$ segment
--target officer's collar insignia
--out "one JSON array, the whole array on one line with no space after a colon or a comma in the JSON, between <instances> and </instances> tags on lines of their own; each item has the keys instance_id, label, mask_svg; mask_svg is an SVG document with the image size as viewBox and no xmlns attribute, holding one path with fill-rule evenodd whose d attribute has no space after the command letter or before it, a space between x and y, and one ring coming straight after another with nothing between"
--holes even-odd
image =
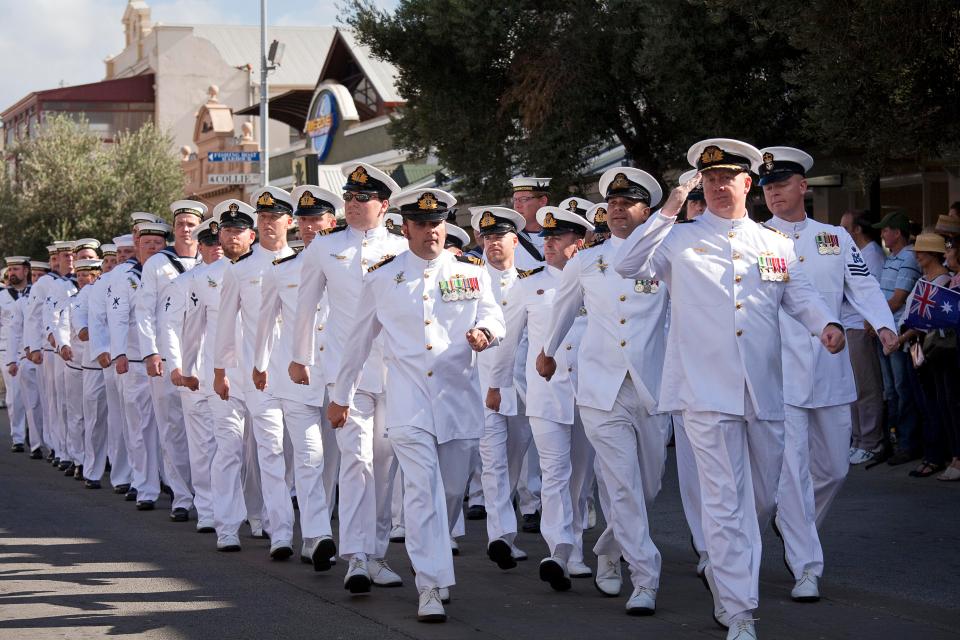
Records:
<instances>
[{"instance_id":1,"label":"officer's collar insignia","mask_svg":"<svg viewBox=\"0 0 960 640\"><path fill-rule=\"evenodd\" d=\"M607 211L604 207L599 207L594 214L594 225L602 224L607 222Z\"/></svg>"},{"instance_id":2,"label":"officer's collar insignia","mask_svg":"<svg viewBox=\"0 0 960 640\"><path fill-rule=\"evenodd\" d=\"M709 164L722 161L724 158L724 151L715 145L709 145L702 151L700 158L701 163Z\"/></svg>"},{"instance_id":3,"label":"officer's collar insignia","mask_svg":"<svg viewBox=\"0 0 960 640\"><path fill-rule=\"evenodd\" d=\"M316 199L310 191L305 191L301 196L298 203L300 207L314 207L316 204Z\"/></svg>"},{"instance_id":4,"label":"officer's collar insignia","mask_svg":"<svg viewBox=\"0 0 960 640\"><path fill-rule=\"evenodd\" d=\"M552 213L548 212L544 217L543 228L554 228L558 225L556 219Z\"/></svg>"},{"instance_id":5,"label":"officer's collar insignia","mask_svg":"<svg viewBox=\"0 0 960 640\"><path fill-rule=\"evenodd\" d=\"M764 153L762 158L764 163L765 168L769 171L774 168L774 155L769 152Z\"/></svg>"},{"instance_id":6,"label":"officer's collar insignia","mask_svg":"<svg viewBox=\"0 0 960 640\"><path fill-rule=\"evenodd\" d=\"M616 190L629 188L630 184L625 174L623 173L618 173L609 187Z\"/></svg>"},{"instance_id":7,"label":"officer's collar insignia","mask_svg":"<svg viewBox=\"0 0 960 640\"><path fill-rule=\"evenodd\" d=\"M268 192L263 192L265 193L261 194L257 201L258 206L266 207L270 207L275 206L276 202L272 195Z\"/></svg>"},{"instance_id":8,"label":"officer's collar insignia","mask_svg":"<svg viewBox=\"0 0 960 640\"><path fill-rule=\"evenodd\" d=\"M350 175L350 181L361 184L366 184L369 179L369 176L366 170L362 166L358 166Z\"/></svg>"},{"instance_id":9,"label":"officer's collar insignia","mask_svg":"<svg viewBox=\"0 0 960 640\"><path fill-rule=\"evenodd\" d=\"M486 228L491 227L496 225L496 219L490 211L485 211L482 216L480 222L480 228Z\"/></svg>"},{"instance_id":10,"label":"officer's collar insignia","mask_svg":"<svg viewBox=\"0 0 960 640\"><path fill-rule=\"evenodd\" d=\"M438 206L438 202L435 196L431 193L427 192L420 196L417 202L418 209L423 210L435 210Z\"/></svg>"}]
</instances>

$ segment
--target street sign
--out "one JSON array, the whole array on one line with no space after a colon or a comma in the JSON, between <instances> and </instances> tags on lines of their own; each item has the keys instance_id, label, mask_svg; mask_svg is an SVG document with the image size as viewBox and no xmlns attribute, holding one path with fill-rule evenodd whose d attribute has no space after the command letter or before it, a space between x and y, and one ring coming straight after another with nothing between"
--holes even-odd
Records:
<instances>
[{"instance_id":1,"label":"street sign","mask_svg":"<svg viewBox=\"0 0 960 640\"><path fill-rule=\"evenodd\" d=\"M207 179L207 184L234 185L256 185L260 183L261 179L261 174L208 174Z\"/></svg>"},{"instance_id":2,"label":"street sign","mask_svg":"<svg viewBox=\"0 0 960 640\"><path fill-rule=\"evenodd\" d=\"M235 151L216 151L214 152L208 152L207 157L208 162L260 162L260 151L247 152Z\"/></svg>"}]
</instances>

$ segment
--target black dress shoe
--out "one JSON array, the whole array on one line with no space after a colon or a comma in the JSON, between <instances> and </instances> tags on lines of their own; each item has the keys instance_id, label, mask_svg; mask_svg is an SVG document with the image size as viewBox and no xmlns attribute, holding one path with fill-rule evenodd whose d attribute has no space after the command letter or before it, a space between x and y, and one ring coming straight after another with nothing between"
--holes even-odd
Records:
<instances>
[{"instance_id":1,"label":"black dress shoe","mask_svg":"<svg viewBox=\"0 0 960 640\"><path fill-rule=\"evenodd\" d=\"M42 450L38 448L30 453L30 459L38 460L42 460L44 456Z\"/></svg>"},{"instance_id":2,"label":"black dress shoe","mask_svg":"<svg viewBox=\"0 0 960 640\"><path fill-rule=\"evenodd\" d=\"M540 512L536 512L532 514L524 514L522 517L523 522L522 527L522 531L528 533L540 533Z\"/></svg>"},{"instance_id":3,"label":"black dress shoe","mask_svg":"<svg viewBox=\"0 0 960 640\"><path fill-rule=\"evenodd\" d=\"M114 493L119 494L126 494L131 488L129 484L120 484L113 488Z\"/></svg>"},{"instance_id":4,"label":"black dress shoe","mask_svg":"<svg viewBox=\"0 0 960 640\"><path fill-rule=\"evenodd\" d=\"M468 508L465 516L467 520L482 520L486 519L487 515L484 505L473 505Z\"/></svg>"},{"instance_id":5,"label":"black dress shoe","mask_svg":"<svg viewBox=\"0 0 960 640\"><path fill-rule=\"evenodd\" d=\"M174 496L172 488L165 484L161 483L161 493L164 494L168 495L172 500Z\"/></svg>"},{"instance_id":6,"label":"black dress shoe","mask_svg":"<svg viewBox=\"0 0 960 640\"><path fill-rule=\"evenodd\" d=\"M155 502L151 500L145 500L136 502L136 509L140 511L148 511L153 510L155 506Z\"/></svg>"},{"instance_id":7,"label":"black dress shoe","mask_svg":"<svg viewBox=\"0 0 960 640\"><path fill-rule=\"evenodd\" d=\"M57 457L51 458L53 459L47 458L52 461L51 462L51 463L54 468L58 468L60 464L60 459Z\"/></svg>"},{"instance_id":8,"label":"black dress shoe","mask_svg":"<svg viewBox=\"0 0 960 640\"><path fill-rule=\"evenodd\" d=\"M67 462L65 468L62 463L60 469L64 472L64 476L69 477L73 477L75 470L75 464Z\"/></svg>"},{"instance_id":9,"label":"black dress shoe","mask_svg":"<svg viewBox=\"0 0 960 640\"><path fill-rule=\"evenodd\" d=\"M187 509L183 508L176 508L171 511L170 517L171 521L178 522L187 522L189 519L189 513Z\"/></svg>"},{"instance_id":10,"label":"black dress shoe","mask_svg":"<svg viewBox=\"0 0 960 640\"><path fill-rule=\"evenodd\" d=\"M56 459L55 457L55 453L53 449L50 449L46 458L47 460L52 461Z\"/></svg>"},{"instance_id":11,"label":"black dress shoe","mask_svg":"<svg viewBox=\"0 0 960 640\"><path fill-rule=\"evenodd\" d=\"M126 493L125 498L126 501L135 501L137 497L138 492L136 488L131 487Z\"/></svg>"},{"instance_id":12,"label":"black dress shoe","mask_svg":"<svg viewBox=\"0 0 960 640\"><path fill-rule=\"evenodd\" d=\"M17 453L24 452L25 448L23 443L14 443L11 448L11 452Z\"/></svg>"},{"instance_id":13,"label":"black dress shoe","mask_svg":"<svg viewBox=\"0 0 960 640\"><path fill-rule=\"evenodd\" d=\"M101 482L97 480L86 480L84 484L85 488L90 489L101 489Z\"/></svg>"},{"instance_id":14,"label":"black dress shoe","mask_svg":"<svg viewBox=\"0 0 960 640\"><path fill-rule=\"evenodd\" d=\"M79 481L84 479L83 476L83 466L78 464L75 468L74 473L74 479Z\"/></svg>"}]
</instances>

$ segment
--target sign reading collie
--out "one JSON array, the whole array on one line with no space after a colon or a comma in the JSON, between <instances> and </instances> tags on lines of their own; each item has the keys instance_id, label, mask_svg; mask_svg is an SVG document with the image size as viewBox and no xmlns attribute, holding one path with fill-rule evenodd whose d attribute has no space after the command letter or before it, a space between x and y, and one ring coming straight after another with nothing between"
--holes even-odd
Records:
<instances>
[{"instance_id":1,"label":"sign reading collie","mask_svg":"<svg viewBox=\"0 0 960 640\"><path fill-rule=\"evenodd\" d=\"M329 152L339 121L336 98L330 90L319 91L315 96L309 112L309 118L306 123L305 128L312 150L316 153L319 162L323 162Z\"/></svg>"}]
</instances>

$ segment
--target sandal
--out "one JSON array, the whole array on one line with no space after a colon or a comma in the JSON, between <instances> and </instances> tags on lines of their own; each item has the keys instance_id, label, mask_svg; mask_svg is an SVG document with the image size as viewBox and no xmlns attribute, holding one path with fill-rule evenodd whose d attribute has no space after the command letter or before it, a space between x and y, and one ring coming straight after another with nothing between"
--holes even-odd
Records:
<instances>
[{"instance_id":1,"label":"sandal","mask_svg":"<svg viewBox=\"0 0 960 640\"><path fill-rule=\"evenodd\" d=\"M960 481L960 468L954 466L950 466L940 475L936 478L941 481Z\"/></svg>"},{"instance_id":2,"label":"sandal","mask_svg":"<svg viewBox=\"0 0 960 640\"><path fill-rule=\"evenodd\" d=\"M908 474L910 477L925 478L930 476L940 471L944 468L943 465L932 463L924 460L919 466Z\"/></svg>"}]
</instances>

